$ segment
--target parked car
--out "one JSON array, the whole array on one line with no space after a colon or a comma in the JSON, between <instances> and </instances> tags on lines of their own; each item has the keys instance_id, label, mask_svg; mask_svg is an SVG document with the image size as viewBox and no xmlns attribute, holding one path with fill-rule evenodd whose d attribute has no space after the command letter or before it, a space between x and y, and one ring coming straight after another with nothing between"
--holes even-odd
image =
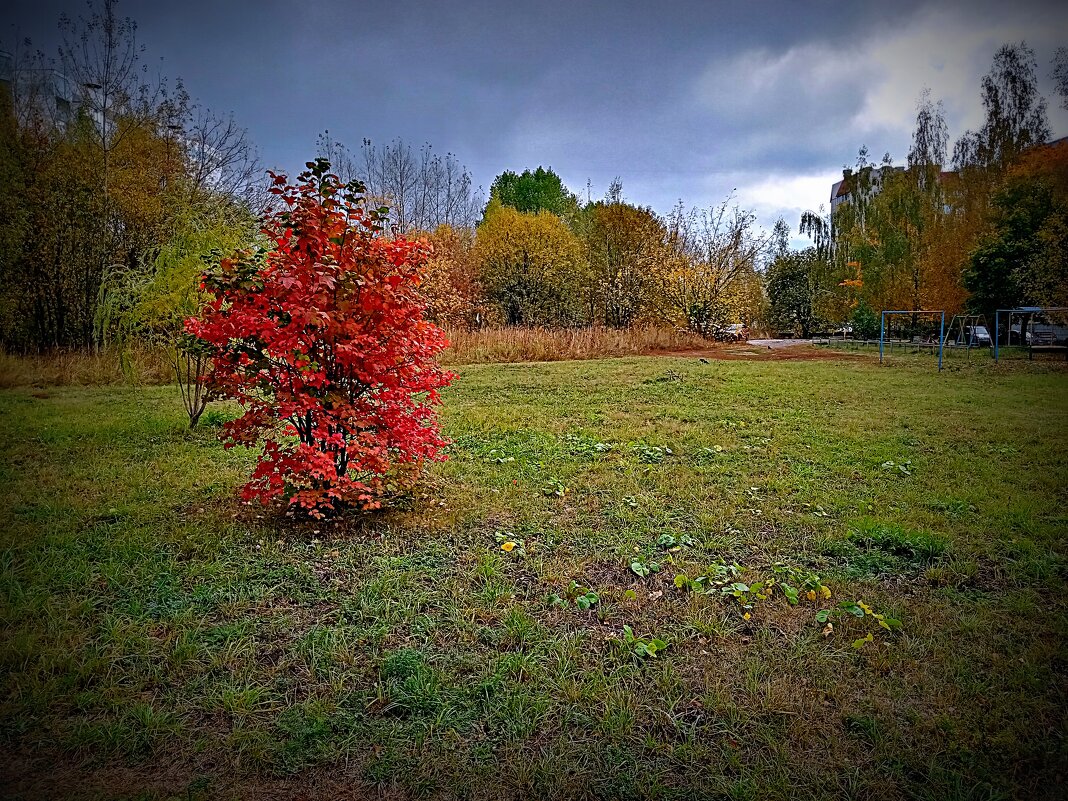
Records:
<instances>
[{"instance_id":1,"label":"parked car","mask_svg":"<svg viewBox=\"0 0 1068 801\"><path fill-rule=\"evenodd\" d=\"M718 341L729 342L737 342L746 341L749 336L749 331L747 327L742 324L731 324L720 328L715 331L714 336Z\"/></svg>"},{"instance_id":2,"label":"parked car","mask_svg":"<svg viewBox=\"0 0 1068 801\"><path fill-rule=\"evenodd\" d=\"M954 330L946 334L946 344L958 347L989 347L992 343L990 339L990 333L985 326L966 326Z\"/></svg>"},{"instance_id":3,"label":"parked car","mask_svg":"<svg viewBox=\"0 0 1068 801\"><path fill-rule=\"evenodd\" d=\"M1046 346L1055 344L1055 334L1053 325L1045 323L1033 323L1025 333L1025 343L1029 346Z\"/></svg>"},{"instance_id":4,"label":"parked car","mask_svg":"<svg viewBox=\"0 0 1068 801\"><path fill-rule=\"evenodd\" d=\"M1021 344L1031 346L1068 345L1068 326L1051 324L1046 322L1035 322L1029 324L1024 333L1022 342L1020 335L1021 323L1017 323L1010 327L1009 338L1010 344L1017 345Z\"/></svg>"}]
</instances>

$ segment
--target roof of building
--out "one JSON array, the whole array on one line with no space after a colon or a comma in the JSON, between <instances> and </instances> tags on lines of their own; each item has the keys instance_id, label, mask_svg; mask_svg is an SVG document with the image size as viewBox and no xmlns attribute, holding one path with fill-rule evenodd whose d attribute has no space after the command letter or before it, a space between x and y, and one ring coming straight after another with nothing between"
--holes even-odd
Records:
<instances>
[{"instance_id":1,"label":"roof of building","mask_svg":"<svg viewBox=\"0 0 1068 801\"><path fill-rule=\"evenodd\" d=\"M857 174L847 168L843 173L843 178L832 184L830 197L833 206L835 201L846 198L851 194L853 186L853 180ZM1068 147L1068 135L1052 141L1030 147L1023 152L1040 153L1048 149L1056 149ZM940 170L938 178L939 182L956 179L958 173L954 170ZM907 169L903 166L895 166L891 167L872 165L865 170L876 170L881 175L884 170L901 171Z\"/></svg>"}]
</instances>

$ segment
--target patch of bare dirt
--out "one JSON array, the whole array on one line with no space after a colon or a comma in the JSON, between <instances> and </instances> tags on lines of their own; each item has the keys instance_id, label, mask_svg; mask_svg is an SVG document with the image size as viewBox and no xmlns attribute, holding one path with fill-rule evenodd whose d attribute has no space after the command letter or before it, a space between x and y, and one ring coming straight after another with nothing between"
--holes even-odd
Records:
<instances>
[{"instance_id":1,"label":"patch of bare dirt","mask_svg":"<svg viewBox=\"0 0 1068 801\"><path fill-rule=\"evenodd\" d=\"M640 354L647 356L663 356L685 358L701 358L709 360L792 361L863 361L869 358L865 354L838 352L810 345L801 345L778 348L726 344L700 349L692 349L672 351L652 350Z\"/></svg>"}]
</instances>

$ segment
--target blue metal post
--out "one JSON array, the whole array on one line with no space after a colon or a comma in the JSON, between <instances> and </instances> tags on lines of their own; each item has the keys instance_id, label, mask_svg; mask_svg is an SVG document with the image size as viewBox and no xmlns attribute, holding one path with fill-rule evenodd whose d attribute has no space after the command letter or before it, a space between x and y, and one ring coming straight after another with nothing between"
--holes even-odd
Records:
<instances>
[{"instance_id":1,"label":"blue metal post","mask_svg":"<svg viewBox=\"0 0 1068 801\"><path fill-rule=\"evenodd\" d=\"M885 327L885 311L881 312L880 333L880 364L883 360L883 347Z\"/></svg>"},{"instance_id":2,"label":"blue metal post","mask_svg":"<svg viewBox=\"0 0 1068 801\"><path fill-rule=\"evenodd\" d=\"M995 323L994 346L994 357L996 364L998 361L998 342L1000 335L1000 331L999 320L1000 310L996 310L995 315Z\"/></svg>"},{"instance_id":3,"label":"blue metal post","mask_svg":"<svg viewBox=\"0 0 1068 801\"><path fill-rule=\"evenodd\" d=\"M939 351L938 368L940 372L942 368L943 355L944 337L945 312L942 310L940 327L939 346Z\"/></svg>"}]
</instances>

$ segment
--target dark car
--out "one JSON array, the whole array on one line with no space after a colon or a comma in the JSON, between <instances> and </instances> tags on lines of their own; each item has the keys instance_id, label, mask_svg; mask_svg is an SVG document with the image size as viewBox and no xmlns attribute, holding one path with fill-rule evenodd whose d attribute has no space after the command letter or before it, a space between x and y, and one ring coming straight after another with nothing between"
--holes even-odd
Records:
<instances>
[{"instance_id":1,"label":"dark car","mask_svg":"<svg viewBox=\"0 0 1068 801\"><path fill-rule=\"evenodd\" d=\"M1029 346L1047 346L1054 345L1056 339L1054 330L1054 326L1046 323L1036 323L1031 324L1025 333L1025 344Z\"/></svg>"},{"instance_id":2,"label":"dark car","mask_svg":"<svg viewBox=\"0 0 1068 801\"><path fill-rule=\"evenodd\" d=\"M982 325L976 325L974 326L966 326L964 330L965 337L964 338L969 347L973 346L982 347L990 347L992 343L991 337L986 327Z\"/></svg>"}]
</instances>

